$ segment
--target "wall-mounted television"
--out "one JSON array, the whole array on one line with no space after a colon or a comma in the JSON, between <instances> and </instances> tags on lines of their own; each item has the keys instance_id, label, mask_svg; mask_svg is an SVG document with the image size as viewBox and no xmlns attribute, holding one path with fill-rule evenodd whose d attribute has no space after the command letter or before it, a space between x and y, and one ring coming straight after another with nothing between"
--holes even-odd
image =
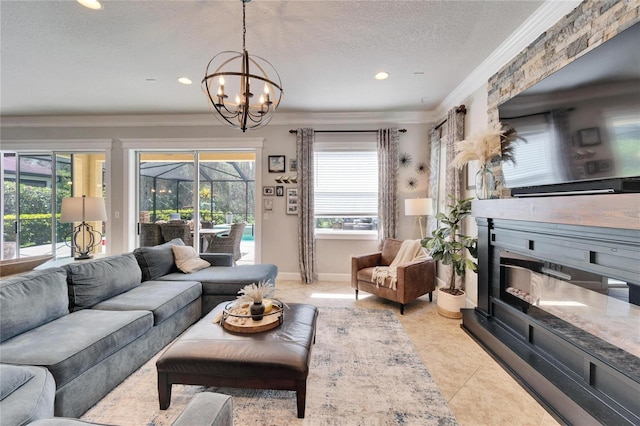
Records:
<instances>
[{"instance_id":1,"label":"wall-mounted television","mask_svg":"<svg viewBox=\"0 0 640 426\"><path fill-rule=\"evenodd\" d=\"M597 47L499 106L500 121L512 126L525 141L517 142L514 154L515 163L503 163L504 185L516 196L548 195L573 193L640 192L640 22Z\"/></svg>"}]
</instances>

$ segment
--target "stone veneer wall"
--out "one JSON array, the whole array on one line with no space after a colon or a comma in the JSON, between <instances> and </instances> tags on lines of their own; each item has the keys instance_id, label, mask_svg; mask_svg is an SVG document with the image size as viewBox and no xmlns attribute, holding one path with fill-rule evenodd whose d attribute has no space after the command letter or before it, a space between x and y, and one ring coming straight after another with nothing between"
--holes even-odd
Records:
<instances>
[{"instance_id":1,"label":"stone veneer wall","mask_svg":"<svg viewBox=\"0 0 640 426\"><path fill-rule=\"evenodd\" d=\"M636 0L586 0L571 12L550 28L488 80L488 110L489 124L498 120L498 105L506 101L611 38L640 21L640 2ZM510 191L502 189L502 175L499 163L492 168L498 179L498 187L501 191L501 198L508 197Z\"/></svg>"}]
</instances>

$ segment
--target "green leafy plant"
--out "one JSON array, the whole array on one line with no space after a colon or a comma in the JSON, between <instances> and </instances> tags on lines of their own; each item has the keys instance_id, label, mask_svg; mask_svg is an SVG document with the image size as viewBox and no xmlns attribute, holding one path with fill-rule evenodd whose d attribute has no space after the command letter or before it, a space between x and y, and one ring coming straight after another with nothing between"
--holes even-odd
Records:
<instances>
[{"instance_id":1,"label":"green leafy plant","mask_svg":"<svg viewBox=\"0 0 640 426\"><path fill-rule=\"evenodd\" d=\"M435 260L440 261L445 265L452 265L452 270L448 288L442 289L454 295L462 292L455 287L455 275L463 279L462 283L464 287L464 279L467 269L477 272L477 265L476 261L465 256L465 249L475 259L477 255L477 238L461 234L462 221L471 214L471 202L472 198L457 200L453 196L449 196L451 202L448 206L448 213L437 213L436 218L440 224L431 237L424 238L420 244L427 249Z\"/></svg>"}]
</instances>

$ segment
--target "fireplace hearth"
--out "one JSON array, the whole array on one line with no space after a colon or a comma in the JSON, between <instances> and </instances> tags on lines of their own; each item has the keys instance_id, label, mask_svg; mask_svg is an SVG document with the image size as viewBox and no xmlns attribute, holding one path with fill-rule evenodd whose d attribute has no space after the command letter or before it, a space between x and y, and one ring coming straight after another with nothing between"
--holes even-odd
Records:
<instances>
[{"instance_id":1,"label":"fireplace hearth","mask_svg":"<svg viewBox=\"0 0 640 426\"><path fill-rule=\"evenodd\" d=\"M640 424L640 245L640 195L634 194L599 195L474 201L473 214L478 224L478 307L464 311L462 327L488 351L561 421L570 424Z\"/></svg>"}]
</instances>

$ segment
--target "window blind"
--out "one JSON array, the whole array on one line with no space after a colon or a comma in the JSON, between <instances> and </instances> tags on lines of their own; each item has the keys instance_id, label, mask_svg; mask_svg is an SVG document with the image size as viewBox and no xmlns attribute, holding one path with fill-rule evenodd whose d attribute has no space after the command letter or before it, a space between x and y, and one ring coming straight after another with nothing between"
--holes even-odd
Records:
<instances>
[{"instance_id":1,"label":"window blind","mask_svg":"<svg viewBox=\"0 0 640 426\"><path fill-rule=\"evenodd\" d=\"M364 143L337 144L333 143L316 143L314 155L315 167L314 185L315 205L315 216L377 216L378 206L378 162L375 141L372 142Z\"/></svg>"}]
</instances>

